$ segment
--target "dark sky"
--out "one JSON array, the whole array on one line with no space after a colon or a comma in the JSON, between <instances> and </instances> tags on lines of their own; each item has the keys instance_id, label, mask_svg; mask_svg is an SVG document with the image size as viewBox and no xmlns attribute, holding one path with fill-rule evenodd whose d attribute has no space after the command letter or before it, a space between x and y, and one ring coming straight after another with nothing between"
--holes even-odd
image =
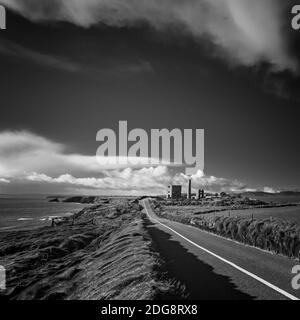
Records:
<instances>
[{"instance_id":1,"label":"dark sky","mask_svg":"<svg viewBox=\"0 0 300 320\"><path fill-rule=\"evenodd\" d=\"M0 90L1 106L0 131L24 129L51 140L68 145L68 151L93 156L98 145L95 140L96 132L102 128L117 128L119 120L128 120L129 128L143 128L147 130L154 128L205 128L205 174L237 180L251 186L268 186L278 189L299 189L300 174L299 165L300 161L299 138L300 100L298 93L300 78L288 71L273 74L267 64L248 67L228 65L222 58L211 54L212 46L208 40L197 41L190 35L183 36L175 30L155 31L145 24L117 28L99 24L85 29L68 23L34 23L9 11L7 31L0 31ZM287 30L287 36L291 38L290 50L296 53L298 36L295 31Z\"/></svg>"}]
</instances>

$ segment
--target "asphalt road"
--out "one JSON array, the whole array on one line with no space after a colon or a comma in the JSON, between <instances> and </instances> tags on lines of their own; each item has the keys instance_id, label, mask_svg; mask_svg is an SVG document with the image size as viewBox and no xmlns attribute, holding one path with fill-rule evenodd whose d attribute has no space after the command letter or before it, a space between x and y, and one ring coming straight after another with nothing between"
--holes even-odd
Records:
<instances>
[{"instance_id":1,"label":"asphalt road","mask_svg":"<svg viewBox=\"0 0 300 320\"><path fill-rule=\"evenodd\" d=\"M166 268L170 276L175 278L185 285L190 293L189 299L226 299L243 300L247 299L272 300L300 300L300 290L293 290L291 283L293 276L292 269L296 262L284 257L276 255L248 246L202 231L197 228L157 217L152 210L148 199L144 199L142 203L149 218L148 229L154 241L155 246L166 262Z\"/></svg>"}]
</instances>

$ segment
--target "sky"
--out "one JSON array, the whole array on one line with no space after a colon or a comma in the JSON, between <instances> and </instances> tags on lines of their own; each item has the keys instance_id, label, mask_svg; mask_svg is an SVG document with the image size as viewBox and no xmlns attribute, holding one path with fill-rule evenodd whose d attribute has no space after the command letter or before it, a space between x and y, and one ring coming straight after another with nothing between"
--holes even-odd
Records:
<instances>
[{"instance_id":1,"label":"sky","mask_svg":"<svg viewBox=\"0 0 300 320\"><path fill-rule=\"evenodd\" d=\"M297 1L264 0L84 0L0 0L7 10L7 30L0 30L0 193L141 194L164 193L169 183L187 184L187 179L182 168L162 165L154 167L107 168L96 162L95 155L100 143L96 141L96 133L103 128L113 128L117 133L119 121L127 119L129 130L140 127L149 132L153 129L205 129L205 168L192 177L194 188L204 188L211 191L282 190L300 190L299 150L300 64L299 47L300 32L291 28L291 8Z\"/></svg>"}]
</instances>

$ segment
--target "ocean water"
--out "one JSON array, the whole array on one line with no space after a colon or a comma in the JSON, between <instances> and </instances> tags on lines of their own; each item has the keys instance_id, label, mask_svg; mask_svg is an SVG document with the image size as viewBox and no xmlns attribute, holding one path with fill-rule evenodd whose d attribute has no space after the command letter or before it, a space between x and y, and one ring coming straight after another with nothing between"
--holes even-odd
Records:
<instances>
[{"instance_id":1,"label":"ocean water","mask_svg":"<svg viewBox=\"0 0 300 320\"><path fill-rule=\"evenodd\" d=\"M0 231L4 231L28 229L44 226L51 226L51 218L58 217L68 216L80 211L87 206L86 204L66 203L55 203L49 202L46 196L27 196L14 197L1 195L0 198Z\"/></svg>"}]
</instances>

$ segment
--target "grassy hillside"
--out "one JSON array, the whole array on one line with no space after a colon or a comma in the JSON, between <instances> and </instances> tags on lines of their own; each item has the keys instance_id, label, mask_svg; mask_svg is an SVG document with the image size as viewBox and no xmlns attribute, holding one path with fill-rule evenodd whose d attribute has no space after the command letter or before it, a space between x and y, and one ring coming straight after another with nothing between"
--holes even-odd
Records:
<instances>
[{"instance_id":1,"label":"grassy hillside","mask_svg":"<svg viewBox=\"0 0 300 320\"><path fill-rule=\"evenodd\" d=\"M158 296L177 294L176 287L171 280L162 276L160 268L162 263L158 254L153 251L151 240L145 229L140 206L137 202L124 199L112 201L109 206L97 205L83 210L71 218L66 219L59 225L30 231L8 232L0 233L0 264L5 266L7 270L7 290L2 298L13 299L152 299Z\"/></svg>"}]
</instances>

